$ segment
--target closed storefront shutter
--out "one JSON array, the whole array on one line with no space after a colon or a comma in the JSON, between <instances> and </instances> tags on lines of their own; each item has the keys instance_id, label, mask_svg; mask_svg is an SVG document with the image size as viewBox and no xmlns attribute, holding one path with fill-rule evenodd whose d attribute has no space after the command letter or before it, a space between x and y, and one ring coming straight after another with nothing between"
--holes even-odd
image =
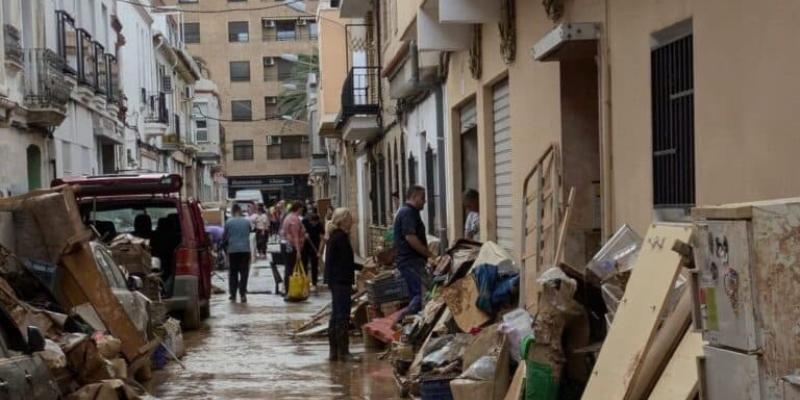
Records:
<instances>
[{"instance_id":1,"label":"closed storefront shutter","mask_svg":"<svg viewBox=\"0 0 800 400\"><path fill-rule=\"evenodd\" d=\"M493 87L493 116L494 172L496 219L497 244L509 251L513 248L512 225L512 192L511 175L512 171L509 93L508 81L504 80Z\"/></svg>"}]
</instances>

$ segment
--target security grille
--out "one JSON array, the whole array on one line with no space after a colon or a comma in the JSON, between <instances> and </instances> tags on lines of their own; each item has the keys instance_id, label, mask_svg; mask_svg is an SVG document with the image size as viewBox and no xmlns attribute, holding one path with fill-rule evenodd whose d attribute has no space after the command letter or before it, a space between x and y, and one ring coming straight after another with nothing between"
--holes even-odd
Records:
<instances>
[{"instance_id":1,"label":"security grille","mask_svg":"<svg viewBox=\"0 0 800 400\"><path fill-rule=\"evenodd\" d=\"M653 187L654 207L659 208L687 207L695 204L695 179L693 73L693 52L692 35L690 34L653 49L651 55L652 134L653 158Z\"/></svg>"}]
</instances>

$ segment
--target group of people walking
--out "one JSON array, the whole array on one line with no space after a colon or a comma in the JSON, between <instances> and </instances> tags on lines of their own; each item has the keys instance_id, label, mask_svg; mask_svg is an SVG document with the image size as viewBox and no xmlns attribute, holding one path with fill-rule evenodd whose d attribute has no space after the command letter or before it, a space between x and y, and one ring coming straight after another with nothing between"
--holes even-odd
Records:
<instances>
[{"instance_id":1,"label":"group of people walking","mask_svg":"<svg viewBox=\"0 0 800 400\"><path fill-rule=\"evenodd\" d=\"M357 262L349 236L355 220L348 208L336 208L327 218L324 225L322 217L310 206L297 201L286 206L284 202L279 202L267 213L262 207L253 220L246 218L238 205L233 205L233 216L225 224L223 243L228 252L230 265L229 292L231 301L236 301L237 290L243 303L247 301L247 280L251 257L250 246L250 233L255 230L257 239L257 257L266 257L266 248L270 237L279 238L284 269L284 297L288 291L288 282L298 257L310 269L313 288L317 290L320 259L324 250L324 266L323 281L330 288L332 299L332 310L328 331L331 361L350 361L357 360L349 351L350 314L355 272L363 268ZM435 256L428 247L426 229L420 214L426 203L426 192L424 187L414 184L405 194L405 202L396 212L393 226L396 267L407 285L412 299L394 323L401 323L405 316L417 313L423 308L423 288L429 286L428 261ZM469 213L464 233L465 237L475 239L479 238L478 194L474 190L464 193L464 202Z\"/></svg>"}]
</instances>

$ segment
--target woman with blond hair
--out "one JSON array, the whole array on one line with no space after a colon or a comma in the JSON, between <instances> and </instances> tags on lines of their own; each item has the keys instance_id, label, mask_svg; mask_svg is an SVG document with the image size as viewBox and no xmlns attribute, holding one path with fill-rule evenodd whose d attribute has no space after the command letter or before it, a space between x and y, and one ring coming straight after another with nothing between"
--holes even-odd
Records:
<instances>
[{"instance_id":1,"label":"woman with blond hair","mask_svg":"<svg viewBox=\"0 0 800 400\"><path fill-rule=\"evenodd\" d=\"M332 312L329 324L328 332L330 348L330 361L357 361L357 359L349 353L349 336L352 287L355 281L355 270L361 270L361 266L355 263L353 250L349 237L349 232L353 225L353 218L348 208L337 208L333 213L331 221L327 224L328 236L325 258L324 282L328 284L332 294Z\"/></svg>"}]
</instances>

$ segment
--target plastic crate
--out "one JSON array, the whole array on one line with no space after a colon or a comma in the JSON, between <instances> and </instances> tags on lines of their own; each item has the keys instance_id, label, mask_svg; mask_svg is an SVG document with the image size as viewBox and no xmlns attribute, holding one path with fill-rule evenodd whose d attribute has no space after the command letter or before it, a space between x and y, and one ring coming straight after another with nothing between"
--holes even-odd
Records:
<instances>
[{"instance_id":1,"label":"plastic crate","mask_svg":"<svg viewBox=\"0 0 800 400\"><path fill-rule=\"evenodd\" d=\"M450 382L453 378L438 378L434 379L423 380L420 388L421 400L453 400L453 396L450 387Z\"/></svg>"}]
</instances>

